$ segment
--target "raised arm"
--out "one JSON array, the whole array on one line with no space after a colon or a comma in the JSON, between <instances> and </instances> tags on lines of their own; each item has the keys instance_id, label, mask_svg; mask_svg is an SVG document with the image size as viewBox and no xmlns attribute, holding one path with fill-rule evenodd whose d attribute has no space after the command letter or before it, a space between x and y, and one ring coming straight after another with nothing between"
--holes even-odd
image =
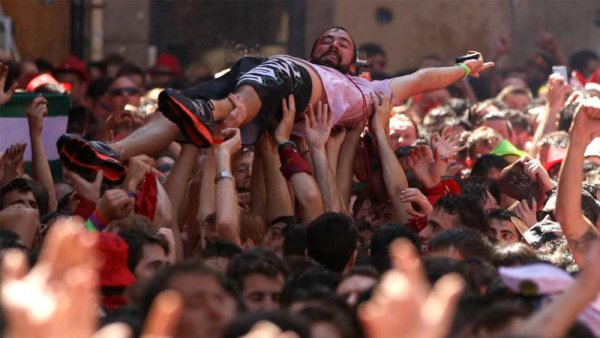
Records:
<instances>
[{"instance_id":1,"label":"raised arm","mask_svg":"<svg viewBox=\"0 0 600 338\"><path fill-rule=\"evenodd\" d=\"M188 186L188 182L194 166L198 150L195 146L188 144L183 146L181 151L167 179L163 185L172 205L172 220L177 224L179 223L180 215L186 213L182 205Z\"/></svg>"},{"instance_id":2,"label":"raised arm","mask_svg":"<svg viewBox=\"0 0 600 338\"><path fill-rule=\"evenodd\" d=\"M559 296L540 310L527 320L518 333L523 336L537 338L554 338L565 337L571 327L575 324L577 317L596 297L600 291L600 267L597 262L600 258L600 247L599 243L595 243L586 255L586 268L579 274L574 282Z\"/></svg>"},{"instance_id":3,"label":"raised arm","mask_svg":"<svg viewBox=\"0 0 600 338\"><path fill-rule=\"evenodd\" d=\"M236 128L230 128L222 131L225 141L215 147L214 153L217 175L215 179L216 191L215 198L216 204L216 226L218 235L220 239L230 241L241 246L239 219L239 208L235 186L235 181L231 173L231 155L241 148L241 141L240 130Z\"/></svg>"},{"instance_id":4,"label":"raised arm","mask_svg":"<svg viewBox=\"0 0 600 338\"><path fill-rule=\"evenodd\" d=\"M371 93L375 108L375 113L371 121L378 147L381 162L383 170L383 177L386 189L388 194L391 199L394 212L394 217L395 221L401 224L405 223L411 218L407 210L411 208L409 203L405 203L401 201L400 194L409 186L404 172L396 156L389 143L389 138L386 132L392 105L390 97L386 97L381 93Z\"/></svg>"},{"instance_id":5,"label":"raised arm","mask_svg":"<svg viewBox=\"0 0 600 338\"><path fill-rule=\"evenodd\" d=\"M494 62L484 62L482 57L476 60L467 60L462 63L469 68L469 72L462 66L456 66L421 69L414 73L404 76L393 78L390 85L394 98L402 100L414 95L447 87L457 81L466 76L479 77L479 73L494 66Z\"/></svg>"},{"instance_id":6,"label":"raised arm","mask_svg":"<svg viewBox=\"0 0 600 338\"><path fill-rule=\"evenodd\" d=\"M319 188L309 169L310 167L298 152L294 143L290 141L290 136L294 122L296 109L293 95L289 95L289 102L284 99L282 103L283 117L275 132L274 136L277 143L280 161L282 165L281 170L291 183L297 201L302 207L302 218L304 224L308 224L323 213L323 204Z\"/></svg>"},{"instance_id":7,"label":"raised arm","mask_svg":"<svg viewBox=\"0 0 600 338\"><path fill-rule=\"evenodd\" d=\"M277 146L271 136L267 135L263 135L259 141L262 157L262 166L264 173L266 192L266 221L268 225L273 220L281 216L289 216L294 214L290 193L285 179L279 169L281 164L277 152Z\"/></svg>"},{"instance_id":8,"label":"raised arm","mask_svg":"<svg viewBox=\"0 0 600 338\"><path fill-rule=\"evenodd\" d=\"M580 268L584 268L584 258L592 242L598 239L598 233L593 224L582 214L581 205L584 153L587 146L592 139L600 134L600 99L594 98L584 100L577 109L570 132L570 139L566 157L562 165L559 180L555 213L575 259Z\"/></svg>"},{"instance_id":9,"label":"raised arm","mask_svg":"<svg viewBox=\"0 0 600 338\"><path fill-rule=\"evenodd\" d=\"M53 180L42 138L43 122L43 118L48 114L47 100L40 95L34 99L27 109L26 115L28 121L32 155L32 172L33 178L41 184L47 190L49 198L49 211L53 211L57 208L57 203Z\"/></svg>"},{"instance_id":10,"label":"raised arm","mask_svg":"<svg viewBox=\"0 0 600 338\"><path fill-rule=\"evenodd\" d=\"M352 164L354 163L356 153L360 140L360 134L364 131L365 121L363 121L359 125L347 130L346 135L340 149L338 157L344 161L338 161L337 169L336 180L344 206L347 208L349 207L351 198L354 169Z\"/></svg>"},{"instance_id":11,"label":"raised arm","mask_svg":"<svg viewBox=\"0 0 600 338\"><path fill-rule=\"evenodd\" d=\"M329 137L333 123L333 113L329 111L328 106L319 101L316 116L313 107L309 105L309 111L305 118L306 138L313 164L314 174L321 193L325 212L345 212L346 210L343 204L341 196L338 190L336 181L328 162L325 147L326 142Z\"/></svg>"}]
</instances>

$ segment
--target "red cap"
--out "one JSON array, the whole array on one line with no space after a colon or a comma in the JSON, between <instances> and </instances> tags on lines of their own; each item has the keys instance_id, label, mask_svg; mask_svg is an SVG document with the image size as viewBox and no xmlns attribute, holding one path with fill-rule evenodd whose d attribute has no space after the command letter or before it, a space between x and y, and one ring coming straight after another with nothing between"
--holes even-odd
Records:
<instances>
[{"instance_id":1,"label":"red cap","mask_svg":"<svg viewBox=\"0 0 600 338\"><path fill-rule=\"evenodd\" d=\"M135 282L135 277L129 270L127 265L128 257L128 245L122 238L114 234L102 232L99 235L98 248L104 260L100 269L100 285L108 287L129 286Z\"/></svg>"},{"instance_id":2,"label":"red cap","mask_svg":"<svg viewBox=\"0 0 600 338\"><path fill-rule=\"evenodd\" d=\"M58 86L62 86L66 91L70 91L70 86L64 83L59 83L54 77L49 74L43 73L45 74L39 74L29 81L26 87L26 91L30 92L34 92L37 88L43 85L49 84Z\"/></svg>"},{"instance_id":3,"label":"red cap","mask_svg":"<svg viewBox=\"0 0 600 338\"><path fill-rule=\"evenodd\" d=\"M59 66L55 68L54 73L67 72L72 72L80 76L85 82L89 82L89 76L88 72L87 67L84 61L78 57L73 55L69 55L68 57L63 60Z\"/></svg>"},{"instance_id":4,"label":"red cap","mask_svg":"<svg viewBox=\"0 0 600 338\"><path fill-rule=\"evenodd\" d=\"M181 75L182 69L180 63L178 59L175 55L168 53L161 53L158 58L155 64L151 69L151 73L162 72L170 73L175 76Z\"/></svg>"}]
</instances>

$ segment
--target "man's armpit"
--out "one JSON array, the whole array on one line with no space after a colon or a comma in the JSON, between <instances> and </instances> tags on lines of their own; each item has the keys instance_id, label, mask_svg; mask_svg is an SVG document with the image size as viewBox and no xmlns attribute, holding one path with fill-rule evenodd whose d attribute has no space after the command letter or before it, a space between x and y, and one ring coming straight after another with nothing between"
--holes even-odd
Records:
<instances>
[{"instance_id":1,"label":"man's armpit","mask_svg":"<svg viewBox=\"0 0 600 338\"><path fill-rule=\"evenodd\" d=\"M571 242L573 251L580 253L587 253L594 242L600 238L600 237L596 229L590 226L586 232L581 236L577 238L568 240Z\"/></svg>"}]
</instances>

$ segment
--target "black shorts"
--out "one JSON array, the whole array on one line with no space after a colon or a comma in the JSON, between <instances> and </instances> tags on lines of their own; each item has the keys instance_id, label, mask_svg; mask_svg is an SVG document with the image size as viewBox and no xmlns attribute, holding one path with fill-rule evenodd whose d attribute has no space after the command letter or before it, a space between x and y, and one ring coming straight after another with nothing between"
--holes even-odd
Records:
<instances>
[{"instance_id":1,"label":"black shorts","mask_svg":"<svg viewBox=\"0 0 600 338\"><path fill-rule=\"evenodd\" d=\"M302 113L308 106L312 92L312 84L310 76L306 69L283 57L262 58L252 57L243 57L235 64L228 73L219 78L201 83L184 91L183 94L192 98L199 98L220 99L224 98L241 86L246 85L253 87L261 100L261 109L254 126L261 130L274 130L281 119L282 115L281 103L283 98L287 98L290 94L294 95L297 111Z\"/></svg>"}]
</instances>

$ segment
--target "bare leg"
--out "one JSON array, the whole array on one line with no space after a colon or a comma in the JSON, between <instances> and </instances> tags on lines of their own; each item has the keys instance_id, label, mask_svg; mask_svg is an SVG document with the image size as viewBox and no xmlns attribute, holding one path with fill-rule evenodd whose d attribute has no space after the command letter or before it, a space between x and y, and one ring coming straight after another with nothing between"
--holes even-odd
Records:
<instances>
[{"instance_id":1,"label":"bare leg","mask_svg":"<svg viewBox=\"0 0 600 338\"><path fill-rule=\"evenodd\" d=\"M232 102L227 98L212 101L214 105L215 109L213 113L214 118L217 123L222 123L231 127L237 127L248 123L255 119L262 106L260 98L253 87L247 85L243 85L236 90L235 93L242 101L245 107L245 116L240 116L232 117L240 121L231 126L228 122L228 118L230 118L230 114L235 108Z\"/></svg>"},{"instance_id":2,"label":"bare leg","mask_svg":"<svg viewBox=\"0 0 600 338\"><path fill-rule=\"evenodd\" d=\"M160 113L158 113L147 124L136 130L125 138L109 145L115 151L120 155L121 159L126 160L136 155L145 154L153 155L163 150L174 140L181 134L179 128ZM228 125L228 118L235 107L231 101L227 98L216 100L212 100L214 107L213 115L216 122L224 124L230 127L238 127L251 121L257 116L261 106L260 98L252 87L244 85L237 89L235 94L240 97L245 107L245 116L239 116L235 117L236 122L231 122L232 125Z\"/></svg>"},{"instance_id":3,"label":"bare leg","mask_svg":"<svg viewBox=\"0 0 600 338\"><path fill-rule=\"evenodd\" d=\"M146 124L129 135L125 138L109 145L114 150L119 154L122 160L127 160L132 157L137 155L144 154L154 155L165 149L168 145L180 135L180 131L178 127L166 118L158 111L153 118Z\"/></svg>"}]
</instances>

